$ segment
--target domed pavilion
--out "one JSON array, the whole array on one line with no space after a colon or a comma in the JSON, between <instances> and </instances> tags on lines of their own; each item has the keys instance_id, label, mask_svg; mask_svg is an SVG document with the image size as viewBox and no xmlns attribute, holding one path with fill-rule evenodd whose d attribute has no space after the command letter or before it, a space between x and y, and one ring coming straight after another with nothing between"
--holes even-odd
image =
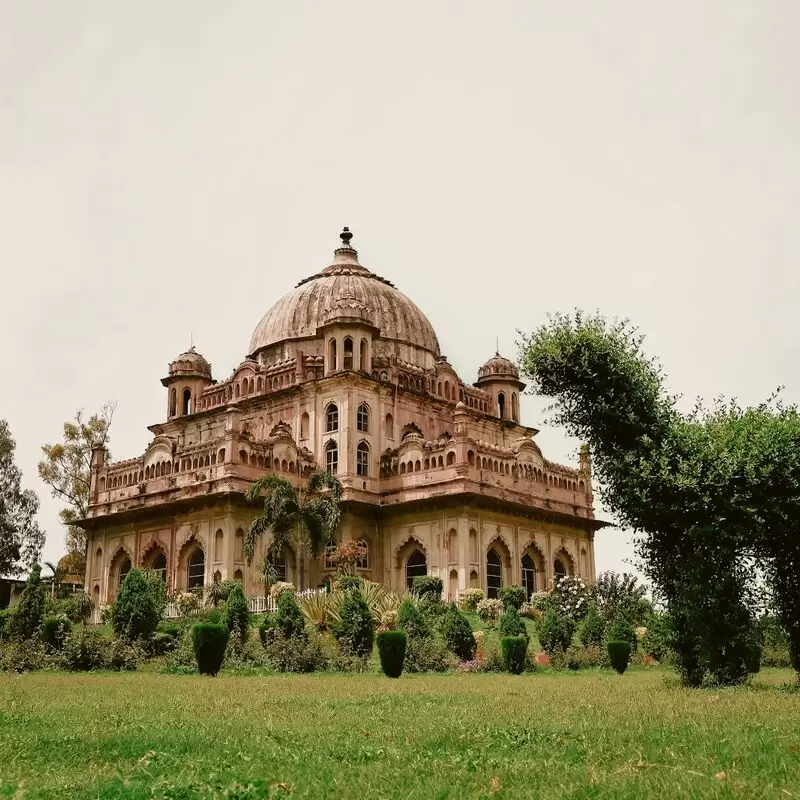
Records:
<instances>
[{"instance_id":1,"label":"domed pavilion","mask_svg":"<svg viewBox=\"0 0 800 800\"><path fill-rule=\"evenodd\" d=\"M197 590L218 577L241 581L248 596L264 595L258 572L266 542L249 565L243 555L244 534L259 509L244 500L252 481L271 471L299 484L316 467L335 472L343 484L342 523L337 540L361 542L358 575L397 588L406 587L417 574L441 576L446 600L467 588L480 587L493 597L503 584L522 584L529 594L544 588L557 573L594 579L594 532L605 524L594 518L590 461L584 449L576 467L546 461L534 439L538 430L521 424L519 398L524 388L515 365L497 353L479 368L475 382L464 383L442 353L434 327L421 309L390 282L361 264L346 227L330 265L302 280L271 307L254 329L245 359L226 380L214 380L210 363L193 348L174 359L161 381L166 390L166 420L151 426L152 440L141 457L106 464L101 448L94 452L89 513L83 522L89 541L85 587L99 605L112 601L123 578L133 564L154 569L177 591ZM277 561L279 576L304 588L316 587L334 574L330 543L325 553L312 560L295 542Z\"/></svg>"}]
</instances>

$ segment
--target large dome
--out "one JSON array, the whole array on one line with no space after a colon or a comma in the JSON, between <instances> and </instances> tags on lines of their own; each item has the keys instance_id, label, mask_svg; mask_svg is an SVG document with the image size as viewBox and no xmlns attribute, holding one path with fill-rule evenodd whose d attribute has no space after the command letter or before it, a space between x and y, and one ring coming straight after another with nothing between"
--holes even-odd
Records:
<instances>
[{"instance_id":1,"label":"large dome","mask_svg":"<svg viewBox=\"0 0 800 800\"><path fill-rule=\"evenodd\" d=\"M439 344L435 331L426 316L413 302L390 283L359 264L357 253L349 244L352 235L346 227L341 235L344 245L335 251L334 263L320 272L302 281L271 308L258 324L251 338L249 354L254 355L264 348L289 340L316 337L318 327L330 322L335 318L356 318L379 328L381 338L403 342L425 349L439 357Z\"/></svg>"}]
</instances>

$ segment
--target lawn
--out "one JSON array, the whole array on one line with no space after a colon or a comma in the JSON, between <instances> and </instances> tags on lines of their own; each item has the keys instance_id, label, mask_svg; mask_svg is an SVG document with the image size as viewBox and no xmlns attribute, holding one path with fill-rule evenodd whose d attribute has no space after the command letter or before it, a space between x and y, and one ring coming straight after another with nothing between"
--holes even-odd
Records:
<instances>
[{"instance_id":1,"label":"lawn","mask_svg":"<svg viewBox=\"0 0 800 800\"><path fill-rule=\"evenodd\" d=\"M633 668L622 677L608 671L571 673L540 672L519 677L502 674L404 676L396 682L376 675L334 675L238 677L224 674L216 678L143 673L0 675L0 797L107 798L291 797L296 798L716 798L800 798L800 691L785 685L794 679L789 670L765 670L749 688L696 691L680 689L672 673L656 668Z\"/></svg>"}]
</instances>

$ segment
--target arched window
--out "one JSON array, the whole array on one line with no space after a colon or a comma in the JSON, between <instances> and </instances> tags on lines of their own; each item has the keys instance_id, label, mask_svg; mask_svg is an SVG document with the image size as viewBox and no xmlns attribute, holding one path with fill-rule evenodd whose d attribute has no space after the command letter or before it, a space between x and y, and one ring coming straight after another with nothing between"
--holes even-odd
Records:
<instances>
[{"instance_id":1,"label":"arched window","mask_svg":"<svg viewBox=\"0 0 800 800\"><path fill-rule=\"evenodd\" d=\"M217 461L220 465L224 462L225 458L225 449L223 448L218 451L217 456Z\"/></svg>"},{"instance_id":2,"label":"arched window","mask_svg":"<svg viewBox=\"0 0 800 800\"><path fill-rule=\"evenodd\" d=\"M448 536L448 558L449 562L454 563L458 561L458 535L456 529L450 529Z\"/></svg>"},{"instance_id":3,"label":"arched window","mask_svg":"<svg viewBox=\"0 0 800 800\"><path fill-rule=\"evenodd\" d=\"M358 554L356 562L356 568L361 569L369 569L369 547L367 541L362 538L358 543Z\"/></svg>"},{"instance_id":4,"label":"arched window","mask_svg":"<svg viewBox=\"0 0 800 800\"><path fill-rule=\"evenodd\" d=\"M554 573L555 577L559 579L567 576L568 570L562 559L559 557L557 557L554 562Z\"/></svg>"},{"instance_id":5,"label":"arched window","mask_svg":"<svg viewBox=\"0 0 800 800\"><path fill-rule=\"evenodd\" d=\"M493 547L487 552L486 565L487 589L487 597L492 598L497 598L499 590L502 585L502 562L500 556Z\"/></svg>"},{"instance_id":6,"label":"arched window","mask_svg":"<svg viewBox=\"0 0 800 800\"><path fill-rule=\"evenodd\" d=\"M151 570L161 577L162 582L166 583L166 578L167 562L165 554L163 552L159 552L155 557L151 563Z\"/></svg>"},{"instance_id":7,"label":"arched window","mask_svg":"<svg viewBox=\"0 0 800 800\"><path fill-rule=\"evenodd\" d=\"M406 562L406 569L405 567L407 589L411 590L414 577L427 575L427 562L425 554L419 549L415 549L409 556Z\"/></svg>"},{"instance_id":8,"label":"arched window","mask_svg":"<svg viewBox=\"0 0 800 800\"><path fill-rule=\"evenodd\" d=\"M335 403L330 403L326 409L326 432L332 432L337 431L339 427L338 422L338 408Z\"/></svg>"},{"instance_id":9,"label":"arched window","mask_svg":"<svg viewBox=\"0 0 800 800\"><path fill-rule=\"evenodd\" d=\"M218 529L216 532L215 537L214 560L218 562L223 561L224 539L224 535L222 530Z\"/></svg>"},{"instance_id":10,"label":"arched window","mask_svg":"<svg viewBox=\"0 0 800 800\"><path fill-rule=\"evenodd\" d=\"M368 347L366 339L362 339L360 343L360 370L364 372L368 372L370 370L370 366L368 362Z\"/></svg>"},{"instance_id":11,"label":"arched window","mask_svg":"<svg viewBox=\"0 0 800 800\"><path fill-rule=\"evenodd\" d=\"M356 475L362 477L367 477L369 473L369 447L366 442L360 442L357 447L356 456Z\"/></svg>"},{"instance_id":12,"label":"arched window","mask_svg":"<svg viewBox=\"0 0 800 800\"><path fill-rule=\"evenodd\" d=\"M329 343L329 357L327 373L335 372L337 368L337 344L335 339L331 339Z\"/></svg>"},{"instance_id":13,"label":"arched window","mask_svg":"<svg viewBox=\"0 0 800 800\"><path fill-rule=\"evenodd\" d=\"M470 449L467 454L469 467L470 466L474 467L476 462L475 455L474 451Z\"/></svg>"},{"instance_id":14,"label":"arched window","mask_svg":"<svg viewBox=\"0 0 800 800\"><path fill-rule=\"evenodd\" d=\"M234 574L234 580L240 583L243 583L243 574L241 569L237 569Z\"/></svg>"},{"instance_id":15,"label":"arched window","mask_svg":"<svg viewBox=\"0 0 800 800\"><path fill-rule=\"evenodd\" d=\"M192 413L192 398L191 391L189 388L185 388L183 393L182 404L182 415L188 415Z\"/></svg>"},{"instance_id":16,"label":"arched window","mask_svg":"<svg viewBox=\"0 0 800 800\"><path fill-rule=\"evenodd\" d=\"M301 415L300 426L300 439L307 439L309 435L309 415L306 411Z\"/></svg>"},{"instance_id":17,"label":"arched window","mask_svg":"<svg viewBox=\"0 0 800 800\"><path fill-rule=\"evenodd\" d=\"M170 390L169 397L169 416L171 417L175 416L177 409L177 401L176 390L174 387Z\"/></svg>"},{"instance_id":18,"label":"arched window","mask_svg":"<svg viewBox=\"0 0 800 800\"><path fill-rule=\"evenodd\" d=\"M343 368L346 370L353 370L353 342L351 338L347 337L344 341L343 346Z\"/></svg>"},{"instance_id":19,"label":"arched window","mask_svg":"<svg viewBox=\"0 0 800 800\"><path fill-rule=\"evenodd\" d=\"M205 559L203 550L197 547L189 556L187 567L187 592L196 589L202 589L205 582Z\"/></svg>"},{"instance_id":20,"label":"arched window","mask_svg":"<svg viewBox=\"0 0 800 800\"><path fill-rule=\"evenodd\" d=\"M392 439L394 436L393 424L394 425L393 417L391 413L387 413L385 419L385 429L384 434L386 439Z\"/></svg>"},{"instance_id":21,"label":"arched window","mask_svg":"<svg viewBox=\"0 0 800 800\"><path fill-rule=\"evenodd\" d=\"M506 403L505 394L501 392L498 395L498 412L501 419L506 419Z\"/></svg>"},{"instance_id":22,"label":"arched window","mask_svg":"<svg viewBox=\"0 0 800 800\"><path fill-rule=\"evenodd\" d=\"M277 581L286 582L288 577L287 568L287 561L284 550L281 549L280 553L271 555L269 559L275 571Z\"/></svg>"},{"instance_id":23,"label":"arched window","mask_svg":"<svg viewBox=\"0 0 800 800\"><path fill-rule=\"evenodd\" d=\"M512 393L512 417L513 421L518 422L519 418L518 397L516 393Z\"/></svg>"},{"instance_id":24,"label":"arched window","mask_svg":"<svg viewBox=\"0 0 800 800\"><path fill-rule=\"evenodd\" d=\"M338 471L338 449L337 444L333 441L329 441L325 449L325 456L326 470L331 474L336 475Z\"/></svg>"},{"instance_id":25,"label":"arched window","mask_svg":"<svg viewBox=\"0 0 800 800\"><path fill-rule=\"evenodd\" d=\"M333 556L337 548L336 540L330 539L324 550L324 565L325 569L334 569L335 565L333 561Z\"/></svg>"},{"instance_id":26,"label":"arched window","mask_svg":"<svg viewBox=\"0 0 800 800\"><path fill-rule=\"evenodd\" d=\"M455 452L452 451L447 454L446 459L446 465L449 466L453 466L455 463Z\"/></svg>"},{"instance_id":27,"label":"arched window","mask_svg":"<svg viewBox=\"0 0 800 800\"><path fill-rule=\"evenodd\" d=\"M102 560L102 548L98 548L95 553L95 576L101 576Z\"/></svg>"},{"instance_id":28,"label":"arched window","mask_svg":"<svg viewBox=\"0 0 800 800\"><path fill-rule=\"evenodd\" d=\"M357 413L357 430L361 432L369 432L369 408L366 403L362 403L358 406Z\"/></svg>"},{"instance_id":29,"label":"arched window","mask_svg":"<svg viewBox=\"0 0 800 800\"><path fill-rule=\"evenodd\" d=\"M536 590L536 570L534 562L530 555L526 553L521 559L522 575L522 584L525 590L526 596L526 600L529 600L531 596Z\"/></svg>"},{"instance_id":30,"label":"arched window","mask_svg":"<svg viewBox=\"0 0 800 800\"><path fill-rule=\"evenodd\" d=\"M129 572L131 568L131 562L129 558L124 558L121 562L119 567L118 574L118 588L122 586L126 577Z\"/></svg>"}]
</instances>

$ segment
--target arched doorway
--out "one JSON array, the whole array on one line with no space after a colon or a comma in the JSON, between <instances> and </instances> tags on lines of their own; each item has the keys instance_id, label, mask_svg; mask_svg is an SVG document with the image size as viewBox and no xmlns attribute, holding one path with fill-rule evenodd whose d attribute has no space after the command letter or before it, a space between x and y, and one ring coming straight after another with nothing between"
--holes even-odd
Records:
<instances>
[{"instance_id":1,"label":"arched doorway","mask_svg":"<svg viewBox=\"0 0 800 800\"><path fill-rule=\"evenodd\" d=\"M162 581L166 583L167 560L163 551L159 551L151 561L150 569L154 572L158 574Z\"/></svg>"},{"instance_id":2,"label":"arched doorway","mask_svg":"<svg viewBox=\"0 0 800 800\"><path fill-rule=\"evenodd\" d=\"M422 550L417 548L407 557L405 568L405 573L406 585L409 591L412 587L414 577L427 575L427 562L426 557Z\"/></svg>"},{"instance_id":3,"label":"arched doorway","mask_svg":"<svg viewBox=\"0 0 800 800\"><path fill-rule=\"evenodd\" d=\"M487 598L497 598L500 589L503 584L502 577L502 560L498 552L494 548L490 548L487 553L486 564Z\"/></svg>"}]
</instances>

